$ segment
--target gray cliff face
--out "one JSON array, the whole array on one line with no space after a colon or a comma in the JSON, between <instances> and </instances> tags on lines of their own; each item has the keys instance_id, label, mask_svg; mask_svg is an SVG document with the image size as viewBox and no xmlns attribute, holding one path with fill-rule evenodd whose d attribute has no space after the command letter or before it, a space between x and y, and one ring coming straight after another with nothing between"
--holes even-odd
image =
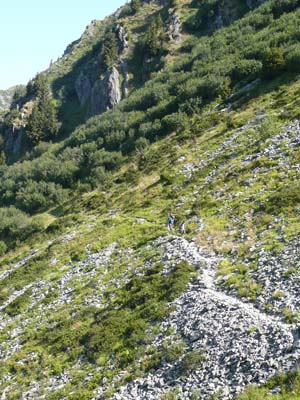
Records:
<instances>
[{"instance_id":1,"label":"gray cliff face","mask_svg":"<svg viewBox=\"0 0 300 400\"><path fill-rule=\"evenodd\" d=\"M123 26L119 25L117 27L117 35L119 43L120 50L121 52L125 50L128 46L128 41L127 34Z\"/></svg>"},{"instance_id":2,"label":"gray cliff face","mask_svg":"<svg viewBox=\"0 0 300 400\"><path fill-rule=\"evenodd\" d=\"M8 129L4 131L4 138L5 148L6 152L10 153L17 154L21 151L22 143L25 134L24 129L25 128L21 126L17 126L13 125L12 129Z\"/></svg>"},{"instance_id":3,"label":"gray cliff face","mask_svg":"<svg viewBox=\"0 0 300 400\"><path fill-rule=\"evenodd\" d=\"M96 82L92 90L91 99L91 114L94 115L102 113L112 108L120 102L121 98L121 89L120 85L119 72L115 67L111 67L106 73L103 79Z\"/></svg>"},{"instance_id":4,"label":"gray cliff face","mask_svg":"<svg viewBox=\"0 0 300 400\"><path fill-rule=\"evenodd\" d=\"M126 31L122 25L117 25L116 32L119 48L119 57L117 63L119 67L119 72L116 66L109 68L102 76L102 78L95 81L90 79L82 70L76 80L74 85L77 96L81 106L85 105L88 101L89 105L89 110L87 116L88 118L92 115L100 114L113 107L120 102L121 99L127 95L129 88L129 75L127 59L128 39ZM100 51L97 60L96 68L98 77L102 71L103 73L102 66L101 51ZM123 76L123 83L121 89L120 80L120 72Z\"/></svg>"},{"instance_id":5,"label":"gray cliff face","mask_svg":"<svg viewBox=\"0 0 300 400\"><path fill-rule=\"evenodd\" d=\"M92 87L89 79L81 70L81 72L77 79L76 80L75 84L75 88L79 101L81 105L85 104L88 99L90 98L92 91Z\"/></svg>"},{"instance_id":6,"label":"gray cliff face","mask_svg":"<svg viewBox=\"0 0 300 400\"><path fill-rule=\"evenodd\" d=\"M211 20L209 24L212 29L220 29L231 24L232 23L241 16L238 9L232 0L224 0L224 2L219 6L216 14ZM245 0L245 3L248 9L252 10L258 7L262 4L268 0Z\"/></svg>"}]
</instances>

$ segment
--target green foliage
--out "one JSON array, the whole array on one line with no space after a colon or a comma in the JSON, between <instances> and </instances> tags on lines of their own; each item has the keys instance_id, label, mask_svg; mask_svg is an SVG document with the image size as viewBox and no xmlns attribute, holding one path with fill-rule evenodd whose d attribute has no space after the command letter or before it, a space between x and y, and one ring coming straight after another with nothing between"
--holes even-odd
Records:
<instances>
[{"instance_id":1,"label":"green foliage","mask_svg":"<svg viewBox=\"0 0 300 400\"><path fill-rule=\"evenodd\" d=\"M14 90L14 93L12 101L12 106L11 108L26 95L26 87L22 85L17 85Z\"/></svg>"},{"instance_id":2,"label":"green foliage","mask_svg":"<svg viewBox=\"0 0 300 400\"><path fill-rule=\"evenodd\" d=\"M264 78L267 79L271 79L277 76L281 73L282 73L285 67L285 60L283 50L280 48L269 48L264 55L262 69L262 73Z\"/></svg>"},{"instance_id":3,"label":"green foliage","mask_svg":"<svg viewBox=\"0 0 300 400\"><path fill-rule=\"evenodd\" d=\"M204 223L188 222L187 235L205 248L214 249L229 261L220 265L219 280L241 296L254 301L264 289L248 272L257 266L244 262L254 243L276 252L286 243L278 235L279 229L286 242L299 234L298 171L291 167L300 163L298 148L281 147L290 163L280 163L276 157L260 156L278 130L277 125L292 115L299 119L299 86L293 75L277 70L274 81L263 81L243 92L244 84L261 75L267 47L282 49L288 71L295 72L293 65L298 56L299 14L291 12L296 2L266 2L229 27L213 32L216 2L203 0L189 3L172 2L183 21L196 12L201 19L197 35L183 35L184 43L170 44L171 56L158 60L167 47L151 31L146 56L142 50L140 56L148 62L149 81L139 89L134 75L141 65L132 55L143 49L135 45L135 35L146 31L158 13L166 20L167 8L161 10L159 2L149 3L130 19L121 21L132 35L128 52L131 93L115 109L89 119L79 126L78 121L86 115L86 108L80 111L74 93L74 82L82 69L91 80L98 78L117 56L114 30L107 29L119 23L117 15L104 22L91 41L93 45L90 54L80 41L60 63L72 60L60 79L54 82L55 94L61 101L61 116L68 110L69 123L78 128L60 143L40 142L22 162L0 166L0 221L0 238L10 250L18 240L27 242L17 258L8 253L2 258L1 273L24 257L27 246L33 246L42 252L0 282L0 299L5 302L13 293L33 283L46 282L51 288L35 307L30 291L14 301L4 310L12 318L8 329L1 334L4 346L16 323L26 321L20 337L23 345L2 364L1 375L12 374L19 390L10 389L9 398L20 398L32 382L46 382L48 376L66 373L71 375L70 383L47 396L53 399L95 397L94 389L103 384L110 386L105 396L109 397L117 389L110 382L122 369L128 372L120 381L113 380L116 386L161 366L164 362L180 364L184 348L172 337L156 350L150 349L153 338L160 334L160 322L171 310L168 303L185 290L194 273L189 265L181 263L165 275L159 253L151 268L144 261L152 258L158 248L147 249L149 241L166 233L164 223L168 210L175 209L181 219L189 218L195 213ZM118 243L107 268L87 266L82 280L70 278L67 304L60 305L62 275L71 276L78 269L85 268L81 263L87 256L86 250L99 251L111 243ZM203 365L203 353L191 351L182 360L182 373L187 374ZM44 211L46 231L30 238L31 233L41 229L26 213L9 206L13 204L30 213ZM107 40L107 65L99 65L100 46L109 31L113 33L111 42ZM282 384L285 398L297 398L297 379ZM254 388L246 398L278 397L267 395L268 389ZM289 309L282 311L287 322L298 322L298 315ZM195 170L189 178L181 172L185 163L195 164ZM60 239L72 228L78 232L78 236L68 242ZM21 116L15 109L6 120L12 126ZM33 81L28 87L28 94L35 98L38 89ZM285 279L298 272L292 264L286 271ZM134 258L130 253L122 260L123 248L133 248ZM129 4L123 10L122 18L132 12ZM274 304L283 294L275 291L272 300ZM295 382L293 395L288 390L289 382ZM72 58L76 52L82 52L76 64ZM257 335L255 328L250 327L246 334ZM44 316L40 311L42 305L49 306ZM36 364L29 357L38 352ZM265 304L266 311L272 311L272 304ZM202 398L196 391L190 398ZM237 129L250 124L250 129ZM263 112L270 116L261 120ZM241 239L240 232L245 233L246 239ZM203 36L207 28L211 34ZM96 188L92 193L81 193ZM243 2L234 2L239 8ZM237 17L233 8L232 19Z\"/></svg>"},{"instance_id":4,"label":"green foliage","mask_svg":"<svg viewBox=\"0 0 300 400\"><path fill-rule=\"evenodd\" d=\"M136 152L141 137L152 143L161 140L167 133L178 132L182 137L199 136L219 123L220 117L218 110L207 111L206 107L225 100L241 85L263 74L269 78L283 75L285 66L290 72L295 67L298 48L297 15L291 12L295 6L289 3L287 16L278 14L278 19L273 23L275 9L282 9L277 4L263 5L226 29L201 38L191 34L172 58L172 63L157 64L159 56L165 51L165 10L147 8L133 18L128 27L136 29L132 24L141 24L137 29L144 30L143 46L131 44L130 52L139 53L140 61L151 58L149 74L157 67L161 71L151 76L144 86L133 91L113 110L90 119L80 126L65 140L60 148L43 144L34 148L27 161L10 166L1 172L0 191L0 206L14 205L28 212L36 212L66 199L69 189L82 191L107 185L109 174ZM96 77L115 62L118 56L119 48L115 30L116 22L109 19L104 25L91 53L86 54L71 73L59 82L54 82L53 87L62 89L59 95L61 102L60 115L64 114L65 108L70 106L70 112L74 114L74 81L83 65L89 78ZM219 7L219 2L207 0L202 2L195 1L184 10L191 16L196 7L203 20L213 18L215 7ZM26 97L39 97L38 93L43 87L43 77L39 76L28 84ZM45 130L33 129L33 142L50 139L44 136ZM13 110L6 120L10 127L19 117L18 110ZM39 126L40 114L36 105L32 118L33 125ZM47 191L52 194L55 186L58 192L57 198L45 199ZM99 53L102 42L103 64L99 72ZM238 11L232 18L243 12L241 5L234 4L233 9ZM229 117L227 128L235 128L237 122ZM129 62L131 68L135 68L137 60L133 59ZM67 123L76 125L77 120L72 117ZM146 16L145 22L138 19L139 14ZM23 189L29 187L23 202ZM233 98L246 96L242 93ZM137 84L131 81L132 89ZM268 83L263 82L261 88Z\"/></svg>"},{"instance_id":5,"label":"green foliage","mask_svg":"<svg viewBox=\"0 0 300 400\"><path fill-rule=\"evenodd\" d=\"M46 208L52 205L62 202L66 197L65 193L61 186L55 184L51 182L48 183L43 181L38 183L29 179L26 186L22 188L20 188L16 195L16 205L23 210L27 212L32 213Z\"/></svg>"},{"instance_id":6,"label":"green foliage","mask_svg":"<svg viewBox=\"0 0 300 400\"><path fill-rule=\"evenodd\" d=\"M187 24L187 27L195 31L200 30L207 29L208 26L212 19L216 14L218 9L218 0L206 0L202 1L200 0L193 3L199 7L197 13L191 17Z\"/></svg>"},{"instance_id":7,"label":"green foliage","mask_svg":"<svg viewBox=\"0 0 300 400\"><path fill-rule=\"evenodd\" d=\"M159 13L151 22L148 27L143 39L143 45L144 51L147 55L152 56L157 56L161 52L163 44L165 39L165 35L164 26L162 18Z\"/></svg>"},{"instance_id":8,"label":"green foliage","mask_svg":"<svg viewBox=\"0 0 300 400\"><path fill-rule=\"evenodd\" d=\"M133 12L133 13L137 13L141 7L142 3L141 4L141 0L131 0L131 1L130 5Z\"/></svg>"},{"instance_id":9,"label":"green foliage","mask_svg":"<svg viewBox=\"0 0 300 400\"><path fill-rule=\"evenodd\" d=\"M286 54L286 65L288 70L292 72L299 72L300 70L300 46L298 45L297 45Z\"/></svg>"},{"instance_id":10,"label":"green foliage","mask_svg":"<svg viewBox=\"0 0 300 400\"><path fill-rule=\"evenodd\" d=\"M0 208L0 236L3 240L12 239L20 239L24 238L28 235L39 230L41 228L37 222L33 221L23 212L12 206L8 208ZM5 252L5 248L2 244L2 252Z\"/></svg>"},{"instance_id":11,"label":"green foliage","mask_svg":"<svg viewBox=\"0 0 300 400\"><path fill-rule=\"evenodd\" d=\"M11 317L15 316L23 312L27 309L30 298L31 291L27 291L26 293L20 296L19 296L5 308L5 312Z\"/></svg>"},{"instance_id":12,"label":"green foliage","mask_svg":"<svg viewBox=\"0 0 300 400\"><path fill-rule=\"evenodd\" d=\"M145 138L144 137L140 137L135 143L136 150L138 151L142 151L148 147L149 143L149 141Z\"/></svg>"},{"instance_id":13,"label":"green foliage","mask_svg":"<svg viewBox=\"0 0 300 400\"><path fill-rule=\"evenodd\" d=\"M262 69L262 64L260 61L256 60L248 60L244 59L242 60L241 60L233 67L231 76L233 81L238 81L245 80L249 81L254 79L260 76Z\"/></svg>"},{"instance_id":14,"label":"green foliage","mask_svg":"<svg viewBox=\"0 0 300 400\"><path fill-rule=\"evenodd\" d=\"M288 323L294 323L299 322L300 317L299 313L297 313L292 310L288 307L285 307L282 312L285 320Z\"/></svg>"},{"instance_id":15,"label":"green foliage","mask_svg":"<svg viewBox=\"0 0 300 400\"><path fill-rule=\"evenodd\" d=\"M111 67L115 62L118 56L118 43L116 34L114 30L110 29L106 34L102 45L101 56L102 63L104 68L107 69Z\"/></svg>"},{"instance_id":16,"label":"green foliage","mask_svg":"<svg viewBox=\"0 0 300 400\"><path fill-rule=\"evenodd\" d=\"M96 323L92 330L84 341L88 357L95 361L101 354L114 355L119 367L123 368L138 356L138 346L143 344L145 340L144 334L146 327L149 323L154 324L162 320L168 311L165 302L174 300L186 287L191 278L191 273L194 269L186 263L183 262L176 265L173 272L167 276L162 275L162 266L158 265L154 268L148 270L144 276L137 276L132 278L113 303L118 306L110 310L98 313Z\"/></svg>"},{"instance_id":17,"label":"green foliage","mask_svg":"<svg viewBox=\"0 0 300 400\"><path fill-rule=\"evenodd\" d=\"M168 392L161 396L159 400L179 400L179 390L176 388L169 390Z\"/></svg>"},{"instance_id":18,"label":"green foliage","mask_svg":"<svg viewBox=\"0 0 300 400\"><path fill-rule=\"evenodd\" d=\"M264 201L262 205L261 203L260 209L269 214L277 215L284 211L286 212L290 210L294 209L294 207L300 204L300 200L299 189L298 185L291 184L285 187L279 187L277 191L268 195Z\"/></svg>"},{"instance_id":19,"label":"green foliage","mask_svg":"<svg viewBox=\"0 0 300 400\"><path fill-rule=\"evenodd\" d=\"M5 253L7 249L7 247L5 243L6 242L0 241L0 256L3 256Z\"/></svg>"},{"instance_id":20,"label":"green foliage","mask_svg":"<svg viewBox=\"0 0 300 400\"><path fill-rule=\"evenodd\" d=\"M200 367L205 359L205 356L202 350L196 349L187 353L183 358L181 362L181 374L186 375Z\"/></svg>"},{"instance_id":21,"label":"green foliage","mask_svg":"<svg viewBox=\"0 0 300 400\"><path fill-rule=\"evenodd\" d=\"M31 144L36 144L43 140L47 140L48 141L52 139L57 135L59 127L58 123L57 116L56 106L51 94L48 84L44 75L40 74L36 76L34 83L34 88L33 90L36 97L36 101L26 127L26 134Z\"/></svg>"},{"instance_id":22,"label":"green foliage","mask_svg":"<svg viewBox=\"0 0 300 400\"><path fill-rule=\"evenodd\" d=\"M284 13L289 13L297 9L300 5L300 4L299 0L287 0L283 2L273 2L272 7L272 12L274 16L274 18L278 18Z\"/></svg>"},{"instance_id":23,"label":"green foliage","mask_svg":"<svg viewBox=\"0 0 300 400\"><path fill-rule=\"evenodd\" d=\"M299 389L300 375L298 368L296 371L289 373L285 375L278 375L274 377L262 387L255 386L251 386L247 388L244 392L237 397L237 400L262 400L266 399L275 400L298 400L300 393ZM270 390L274 388L280 388L280 394L270 394Z\"/></svg>"},{"instance_id":24,"label":"green foliage","mask_svg":"<svg viewBox=\"0 0 300 400\"><path fill-rule=\"evenodd\" d=\"M177 112L179 113L173 113L165 116L162 120L162 125L167 133L169 133L174 131L183 130L187 125L187 115L181 112Z\"/></svg>"},{"instance_id":25,"label":"green foliage","mask_svg":"<svg viewBox=\"0 0 300 400\"><path fill-rule=\"evenodd\" d=\"M0 165L6 164L6 156L4 151L0 151Z\"/></svg>"}]
</instances>

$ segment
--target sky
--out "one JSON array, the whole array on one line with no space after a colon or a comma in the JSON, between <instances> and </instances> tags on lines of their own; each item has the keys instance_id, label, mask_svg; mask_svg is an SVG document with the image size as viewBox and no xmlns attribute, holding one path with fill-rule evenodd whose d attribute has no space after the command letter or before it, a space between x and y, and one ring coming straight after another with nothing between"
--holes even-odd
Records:
<instances>
[{"instance_id":1,"label":"sky","mask_svg":"<svg viewBox=\"0 0 300 400\"><path fill-rule=\"evenodd\" d=\"M67 45L79 38L92 19L102 19L118 9L117 8L126 3L126 0L46 0L1 0L0 21L0 89L6 89L18 84L25 84L39 72L47 68L51 60L55 60L62 55Z\"/></svg>"}]
</instances>

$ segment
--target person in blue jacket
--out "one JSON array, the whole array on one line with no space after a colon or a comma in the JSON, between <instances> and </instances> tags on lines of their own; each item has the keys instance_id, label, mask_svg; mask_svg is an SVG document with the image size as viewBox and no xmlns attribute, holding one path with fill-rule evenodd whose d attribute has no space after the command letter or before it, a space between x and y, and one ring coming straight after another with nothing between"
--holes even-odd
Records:
<instances>
[{"instance_id":1,"label":"person in blue jacket","mask_svg":"<svg viewBox=\"0 0 300 400\"><path fill-rule=\"evenodd\" d=\"M174 214L170 214L168 218L167 227L168 227L168 231L173 231L175 219L175 215Z\"/></svg>"}]
</instances>

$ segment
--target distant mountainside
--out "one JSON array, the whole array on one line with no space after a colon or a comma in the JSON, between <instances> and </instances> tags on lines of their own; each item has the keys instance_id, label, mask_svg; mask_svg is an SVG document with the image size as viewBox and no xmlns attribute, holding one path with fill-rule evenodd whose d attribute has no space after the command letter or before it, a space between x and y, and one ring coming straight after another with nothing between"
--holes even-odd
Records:
<instances>
[{"instance_id":1,"label":"distant mountainside","mask_svg":"<svg viewBox=\"0 0 300 400\"><path fill-rule=\"evenodd\" d=\"M13 86L12 88L5 90L0 90L0 111L8 110L10 107L13 97L15 90L15 89Z\"/></svg>"},{"instance_id":2,"label":"distant mountainside","mask_svg":"<svg viewBox=\"0 0 300 400\"><path fill-rule=\"evenodd\" d=\"M17 92L9 110L2 113L0 149L0 396L3 400L31 399L36 400L295 400L300 398L299 358L300 354L300 190L300 79L300 0L163 0L149 1L133 0L102 21L92 21L80 38L69 45L62 57ZM166 226L169 214L175 214L175 225Z\"/></svg>"}]
</instances>

